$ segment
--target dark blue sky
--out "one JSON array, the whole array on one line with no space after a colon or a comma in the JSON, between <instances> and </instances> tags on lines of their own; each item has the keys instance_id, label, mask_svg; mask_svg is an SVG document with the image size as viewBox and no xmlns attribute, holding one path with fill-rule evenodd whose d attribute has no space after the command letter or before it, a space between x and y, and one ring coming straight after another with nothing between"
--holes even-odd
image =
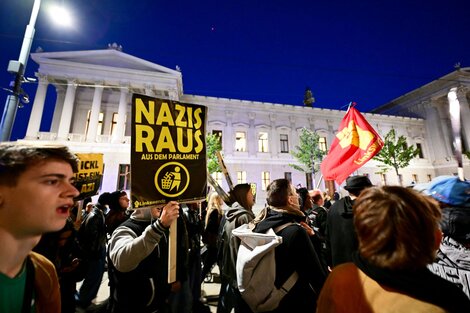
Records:
<instances>
[{"instance_id":1,"label":"dark blue sky","mask_svg":"<svg viewBox=\"0 0 470 313\"><path fill-rule=\"evenodd\" d=\"M40 45L44 51L83 50L104 49L110 43L116 42L123 46L123 52L174 69L177 64L183 72L184 93L290 104L302 104L305 88L310 86L316 99L315 107L339 109L351 101L357 102L359 111L368 111L454 70L454 64L460 62L462 67L470 67L470 0L391 1L309 0L181 0L133 0L42 0L32 52ZM31 13L33 0L10 1L0 0L0 87L7 87L11 77L6 71L8 60L18 58L25 29ZM73 10L76 21L75 29L58 29L48 20L47 5L54 2L62 2ZM19 110L14 130L15 137L23 137L31 106ZM27 76L33 76L38 66L31 59L27 66ZM0 91L0 108L2 112L7 93ZM33 99L35 92L35 85L29 84L25 88Z\"/></svg>"}]
</instances>

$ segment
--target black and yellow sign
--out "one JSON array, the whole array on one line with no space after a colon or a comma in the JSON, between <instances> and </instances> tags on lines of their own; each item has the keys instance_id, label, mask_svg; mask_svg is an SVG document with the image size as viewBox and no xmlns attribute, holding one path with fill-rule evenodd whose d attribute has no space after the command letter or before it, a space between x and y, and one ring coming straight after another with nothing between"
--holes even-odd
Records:
<instances>
[{"instance_id":1,"label":"black and yellow sign","mask_svg":"<svg viewBox=\"0 0 470 313\"><path fill-rule=\"evenodd\" d=\"M78 190L81 194L74 200L82 200L89 197L95 196L100 188L103 176L103 154L99 153L95 153L83 154L77 153L76 155L79 159L78 171L75 175L75 181L74 185Z\"/></svg>"},{"instance_id":2,"label":"black and yellow sign","mask_svg":"<svg viewBox=\"0 0 470 313\"><path fill-rule=\"evenodd\" d=\"M186 202L205 199L206 194L206 154L205 133L206 107L193 104L180 103L180 102L134 94L133 99L131 150L131 201L134 208L164 203L170 200L176 200L180 202Z\"/></svg>"}]
</instances>

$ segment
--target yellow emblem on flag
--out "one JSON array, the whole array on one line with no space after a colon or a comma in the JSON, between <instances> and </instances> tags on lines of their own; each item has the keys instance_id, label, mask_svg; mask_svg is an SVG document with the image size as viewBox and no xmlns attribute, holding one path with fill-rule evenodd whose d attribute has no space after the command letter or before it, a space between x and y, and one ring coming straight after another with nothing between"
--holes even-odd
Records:
<instances>
[{"instance_id":1,"label":"yellow emblem on flag","mask_svg":"<svg viewBox=\"0 0 470 313\"><path fill-rule=\"evenodd\" d=\"M369 131L361 128L352 120L348 123L348 127L343 128L340 132L338 132L336 136L339 140L339 143L342 148L352 145L358 147L363 150L366 150L370 143L374 139L374 135Z\"/></svg>"}]
</instances>

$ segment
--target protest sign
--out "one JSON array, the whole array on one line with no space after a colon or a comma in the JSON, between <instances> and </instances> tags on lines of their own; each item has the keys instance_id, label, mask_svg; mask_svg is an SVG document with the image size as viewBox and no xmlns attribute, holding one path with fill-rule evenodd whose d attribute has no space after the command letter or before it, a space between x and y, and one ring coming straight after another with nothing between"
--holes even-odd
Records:
<instances>
[{"instance_id":1,"label":"protest sign","mask_svg":"<svg viewBox=\"0 0 470 313\"><path fill-rule=\"evenodd\" d=\"M154 98L142 95L134 94L132 102L133 106L131 146L131 166L132 170L131 181L131 200L134 208L163 204L170 200L176 200L181 203L188 202L201 201L205 198L207 183L205 130L206 116L206 107L199 105L183 103L171 100Z\"/></svg>"},{"instance_id":2,"label":"protest sign","mask_svg":"<svg viewBox=\"0 0 470 313\"><path fill-rule=\"evenodd\" d=\"M77 153L76 155L79 160L78 171L75 175L75 180L74 185L80 193L80 195L74 199L77 200L82 200L86 198L91 197L97 194L102 182L103 174L103 154L99 153L91 153L87 154Z\"/></svg>"}]
</instances>

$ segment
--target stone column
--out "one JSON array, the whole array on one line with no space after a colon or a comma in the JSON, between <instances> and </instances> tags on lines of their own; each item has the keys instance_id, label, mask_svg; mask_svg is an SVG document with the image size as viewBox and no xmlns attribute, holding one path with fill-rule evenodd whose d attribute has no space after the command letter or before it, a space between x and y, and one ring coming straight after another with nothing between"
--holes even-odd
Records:
<instances>
[{"instance_id":1,"label":"stone column","mask_svg":"<svg viewBox=\"0 0 470 313\"><path fill-rule=\"evenodd\" d=\"M470 123L466 122L470 120L470 109L468 101L466 95L468 91L468 88L462 86L457 88L457 97L459 101L460 105L461 118L462 134L462 141L465 148L470 150Z\"/></svg>"},{"instance_id":2,"label":"stone column","mask_svg":"<svg viewBox=\"0 0 470 313\"><path fill-rule=\"evenodd\" d=\"M441 141L443 137L443 131L442 133L441 123L436 106L429 101L424 101L418 104L426 109L426 115L425 124L428 142L427 141L428 145L431 149L430 158L433 160L441 159L448 155L447 150L442 144Z\"/></svg>"},{"instance_id":3,"label":"stone column","mask_svg":"<svg viewBox=\"0 0 470 313\"><path fill-rule=\"evenodd\" d=\"M127 87L121 87L120 97L118 111L118 116L117 121L114 132L112 138L112 142L115 143L119 143L123 142L125 131L125 127L128 99L128 91L129 91Z\"/></svg>"},{"instance_id":4,"label":"stone column","mask_svg":"<svg viewBox=\"0 0 470 313\"><path fill-rule=\"evenodd\" d=\"M254 124L256 115L253 111L248 113L249 121L249 127L247 137L247 141L248 145L247 149L250 156L256 156L257 154L257 144L258 146L256 130Z\"/></svg>"},{"instance_id":5,"label":"stone column","mask_svg":"<svg viewBox=\"0 0 470 313\"><path fill-rule=\"evenodd\" d=\"M223 139L223 152L224 150L226 156L230 156L233 154L235 138L235 134L233 132L233 120L232 122L233 115L233 111L228 110L230 111L225 111L226 123L226 134L222 133Z\"/></svg>"},{"instance_id":6,"label":"stone column","mask_svg":"<svg viewBox=\"0 0 470 313\"><path fill-rule=\"evenodd\" d=\"M276 130L276 118L277 118L276 114L270 114L269 117L271 125L271 129L269 133L270 138L268 138L268 142L270 142L270 152L272 157L276 157L276 159L279 155L279 144L280 138L277 131Z\"/></svg>"},{"instance_id":7,"label":"stone column","mask_svg":"<svg viewBox=\"0 0 470 313\"><path fill-rule=\"evenodd\" d=\"M39 78L39 84L36 93L29 121L25 138L28 139L36 139L39 131L43 113L45 100L49 83L47 79L47 76L39 75L38 80Z\"/></svg>"},{"instance_id":8,"label":"stone column","mask_svg":"<svg viewBox=\"0 0 470 313\"><path fill-rule=\"evenodd\" d=\"M95 83L99 86L95 86L95 88L92 105L89 122L88 129L86 136L86 141L89 142L94 142L96 141L98 125L99 123L99 118L101 103L103 91L104 90L102 84L103 83Z\"/></svg>"},{"instance_id":9,"label":"stone column","mask_svg":"<svg viewBox=\"0 0 470 313\"><path fill-rule=\"evenodd\" d=\"M75 96L77 87L77 83L74 81L69 81L67 87L65 98L59 125L57 138L60 140L67 140L68 135L70 131L71 121L73 112Z\"/></svg>"},{"instance_id":10,"label":"stone column","mask_svg":"<svg viewBox=\"0 0 470 313\"><path fill-rule=\"evenodd\" d=\"M290 134L290 138L288 138L289 142L289 151L292 151L295 146L298 145L299 140L298 135L298 133L296 129L296 118L293 116L289 116L290 127L291 129Z\"/></svg>"},{"instance_id":11,"label":"stone column","mask_svg":"<svg viewBox=\"0 0 470 313\"><path fill-rule=\"evenodd\" d=\"M54 109L51 127L51 132L57 133L58 131L61 116L64 104L65 98L66 88L61 85L57 85L59 86L55 86L57 96L55 104Z\"/></svg>"}]
</instances>

